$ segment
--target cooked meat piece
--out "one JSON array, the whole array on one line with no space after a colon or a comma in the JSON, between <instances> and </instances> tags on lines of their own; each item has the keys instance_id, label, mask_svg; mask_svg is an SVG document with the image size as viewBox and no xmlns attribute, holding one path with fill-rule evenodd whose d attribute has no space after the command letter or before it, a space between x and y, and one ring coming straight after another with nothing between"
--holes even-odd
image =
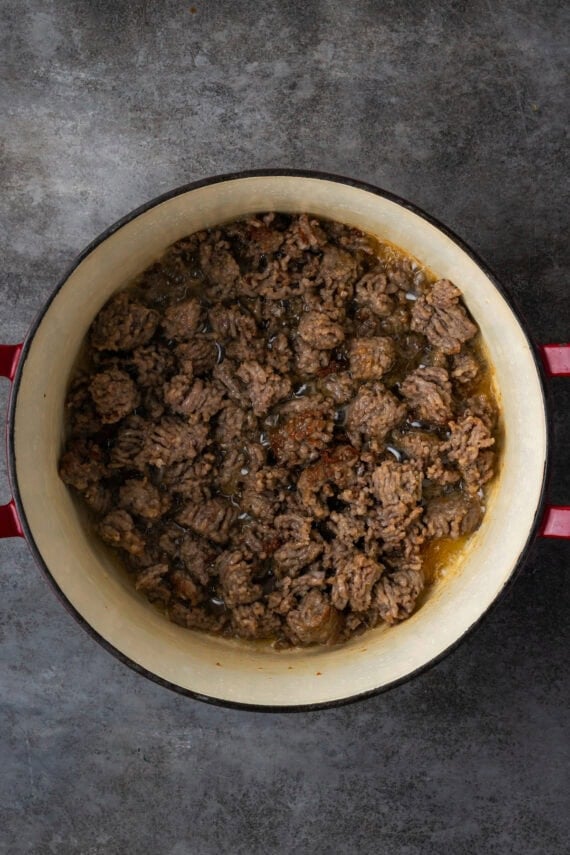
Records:
<instances>
[{"instance_id":1,"label":"cooked meat piece","mask_svg":"<svg viewBox=\"0 0 570 855\"><path fill-rule=\"evenodd\" d=\"M221 497L216 497L200 505L189 503L176 516L177 522L190 528L198 534L220 544L227 543L231 529L238 516L238 509Z\"/></svg>"},{"instance_id":2,"label":"cooked meat piece","mask_svg":"<svg viewBox=\"0 0 570 855\"><path fill-rule=\"evenodd\" d=\"M452 416L452 407L451 384L446 370L442 368L426 367L419 367L406 377L400 388L401 393L408 403L410 407L420 420L438 425L444 425Z\"/></svg>"},{"instance_id":3,"label":"cooked meat piece","mask_svg":"<svg viewBox=\"0 0 570 855\"><path fill-rule=\"evenodd\" d=\"M340 612L335 609L327 596L317 589L311 589L303 598L299 606L288 613L286 620L286 631L293 644L306 645L315 643L326 644L332 644L338 641L342 630L343 620Z\"/></svg>"},{"instance_id":4,"label":"cooked meat piece","mask_svg":"<svg viewBox=\"0 0 570 855\"><path fill-rule=\"evenodd\" d=\"M459 353L462 343L474 337L477 332L477 327L468 317L466 311L459 302L461 292L448 280L439 280L425 296L421 296L414 304L412 311L411 328L426 335L431 344L447 354L454 354Z\"/></svg>"},{"instance_id":5,"label":"cooked meat piece","mask_svg":"<svg viewBox=\"0 0 570 855\"><path fill-rule=\"evenodd\" d=\"M239 492L243 494L248 488L249 477L265 464L267 455L266 449L257 443L251 442L250 444L226 449L223 454L222 462L218 470L218 482L222 492L229 496ZM247 509L247 502L242 506Z\"/></svg>"},{"instance_id":6,"label":"cooked meat piece","mask_svg":"<svg viewBox=\"0 0 570 855\"><path fill-rule=\"evenodd\" d=\"M312 347L322 350L329 350L336 347L344 341L345 334L341 325L331 320L326 314L316 311L311 311L303 314L299 322L298 330L298 334L301 339Z\"/></svg>"},{"instance_id":7,"label":"cooked meat piece","mask_svg":"<svg viewBox=\"0 0 570 855\"><path fill-rule=\"evenodd\" d=\"M385 337L373 337L352 340L349 351L350 369L352 376L355 380L371 380L378 379L391 368L395 360L396 350L392 339Z\"/></svg>"},{"instance_id":8,"label":"cooked meat piece","mask_svg":"<svg viewBox=\"0 0 570 855\"><path fill-rule=\"evenodd\" d=\"M443 351L433 348L423 352L422 361L425 366L435 368L444 369L448 372L450 359ZM420 333L412 333L409 335L414 335L423 338Z\"/></svg>"},{"instance_id":9,"label":"cooked meat piece","mask_svg":"<svg viewBox=\"0 0 570 855\"><path fill-rule=\"evenodd\" d=\"M263 364L266 360L267 348L267 343L263 337L258 336L249 341L245 338L239 338L231 340L223 347L223 352L224 356L233 360L238 364L250 361L255 361Z\"/></svg>"},{"instance_id":10,"label":"cooked meat piece","mask_svg":"<svg viewBox=\"0 0 570 855\"><path fill-rule=\"evenodd\" d=\"M346 373L335 373L329 374L321 380L318 387L324 395L329 395L336 403L341 405L346 403L354 396L356 389L356 383L348 372Z\"/></svg>"},{"instance_id":11,"label":"cooked meat piece","mask_svg":"<svg viewBox=\"0 0 570 855\"><path fill-rule=\"evenodd\" d=\"M140 396L135 384L128 374L118 369L111 369L94 375L90 385L91 395L101 419L104 424L110 424L121 420L135 409L140 404Z\"/></svg>"},{"instance_id":12,"label":"cooked meat piece","mask_svg":"<svg viewBox=\"0 0 570 855\"><path fill-rule=\"evenodd\" d=\"M208 436L208 425L200 421L186 423L174 417L165 416L157 424L153 425L141 451L138 456L139 460L159 468L166 466L181 460L192 460L202 451L206 444Z\"/></svg>"},{"instance_id":13,"label":"cooked meat piece","mask_svg":"<svg viewBox=\"0 0 570 855\"><path fill-rule=\"evenodd\" d=\"M461 480L461 473L457 468L446 459L445 455L442 456L440 449L434 456L433 461L429 463L425 469L425 473L426 477L432 484L436 485L439 492L439 487L446 487L458 484ZM424 492L427 496L426 484L424 484Z\"/></svg>"},{"instance_id":14,"label":"cooked meat piece","mask_svg":"<svg viewBox=\"0 0 570 855\"><path fill-rule=\"evenodd\" d=\"M275 491L286 486L289 482L290 474L286 468L272 465L263 467L250 475L251 488L259 492L266 490Z\"/></svg>"},{"instance_id":15,"label":"cooked meat piece","mask_svg":"<svg viewBox=\"0 0 570 855\"><path fill-rule=\"evenodd\" d=\"M334 534L333 540L325 547L333 561L328 565L331 569L336 570L351 559L356 545L364 545L366 549L366 554L373 557L377 555L377 551L372 544L367 542L371 518L369 514L372 504L370 491L366 489L366 494L360 493L356 502L352 502L347 489L341 493L349 507L342 513L331 511L326 527Z\"/></svg>"},{"instance_id":16,"label":"cooked meat piece","mask_svg":"<svg viewBox=\"0 0 570 855\"><path fill-rule=\"evenodd\" d=\"M310 518L303 518L293 514L288 514L275 517L275 526L281 545L273 554L273 561L277 575L295 575L303 568L314 562L323 551L323 543L315 540L312 535Z\"/></svg>"},{"instance_id":17,"label":"cooked meat piece","mask_svg":"<svg viewBox=\"0 0 570 855\"><path fill-rule=\"evenodd\" d=\"M220 245L214 246L208 242L203 242L200 247L200 263L210 283L210 292L221 297L231 295L240 275L239 266L227 248Z\"/></svg>"},{"instance_id":18,"label":"cooked meat piece","mask_svg":"<svg viewBox=\"0 0 570 855\"><path fill-rule=\"evenodd\" d=\"M429 502L425 512L424 520L428 536L436 538L447 537L456 538L462 535L470 534L478 528L482 519L483 511L480 502L475 499L467 497L463 493L455 492L434 499Z\"/></svg>"},{"instance_id":19,"label":"cooked meat piece","mask_svg":"<svg viewBox=\"0 0 570 855\"><path fill-rule=\"evenodd\" d=\"M225 359L221 364L217 364L212 373L219 386L232 401L245 409L249 409L249 398L240 380L236 375L235 365L229 360Z\"/></svg>"},{"instance_id":20,"label":"cooked meat piece","mask_svg":"<svg viewBox=\"0 0 570 855\"><path fill-rule=\"evenodd\" d=\"M160 484L164 489L187 497L197 502L211 497L215 478L216 456L206 451L192 461L186 460L178 461L162 469Z\"/></svg>"},{"instance_id":21,"label":"cooked meat piece","mask_svg":"<svg viewBox=\"0 0 570 855\"><path fill-rule=\"evenodd\" d=\"M278 493L270 490L261 492L257 491L247 482L242 492L241 497L240 506L244 512L253 517L263 520L272 520L275 514L278 512L281 505L281 499Z\"/></svg>"},{"instance_id":22,"label":"cooked meat piece","mask_svg":"<svg viewBox=\"0 0 570 855\"><path fill-rule=\"evenodd\" d=\"M480 371L480 367L479 363L473 354L467 351L461 351L453 356L451 375L453 379L462 384L469 383L476 379Z\"/></svg>"},{"instance_id":23,"label":"cooked meat piece","mask_svg":"<svg viewBox=\"0 0 570 855\"><path fill-rule=\"evenodd\" d=\"M281 467L273 466L269 467L263 467L257 471L248 472L242 492L240 504L243 510L254 517L272 522L284 499L288 482L289 474L287 470Z\"/></svg>"},{"instance_id":24,"label":"cooked meat piece","mask_svg":"<svg viewBox=\"0 0 570 855\"><path fill-rule=\"evenodd\" d=\"M258 257L261 255L270 255L278 251L283 243L284 239L284 233L268 227L268 224L254 218L249 221L249 227L247 233L250 243L246 245L251 256Z\"/></svg>"},{"instance_id":25,"label":"cooked meat piece","mask_svg":"<svg viewBox=\"0 0 570 855\"><path fill-rule=\"evenodd\" d=\"M403 432L394 433L393 441L396 448L404 453L405 457L425 463L432 460L438 450L440 445L440 441L436 434L420 430L410 430L409 432L401 433Z\"/></svg>"},{"instance_id":26,"label":"cooked meat piece","mask_svg":"<svg viewBox=\"0 0 570 855\"><path fill-rule=\"evenodd\" d=\"M192 537L188 533L184 533L177 551L177 555L190 575L198 581L201 585L206 586L210 577L214 571L215 561L217 554L212 547L207 541Z\"/></svg>"},{"instance_id":27,"label":"cooked meat piece","mask_svg":"<svg viewBox=\"0 0 570 855\"><path fill-rule=\"evenodd\" d=\"M70 441L60 460L59 471L60 476L65 483L84 493L91 487L107 475L107 469L102 448L92 440L78 438Z\"/></svg>"},{"instance_id":28,"label":"cooked meat piece","mask_svg":"<svg viewBox=\"0 0 570 855\"><path fill-rule=\"evenodd\" d=\"M90 508L98 515L104 515L110 510L113 504L113 498L111 490L99 483L95 483L90 485L82 493L83 499Z\"/></svg>"},{"instance_id":29,"label":"cooked meat piece","mask_svg":"<svg viewBox=\"0 0 570 855\"><path fill-rule=\"evenodd\" d=\"M219 548L206 541L193 535L175 523L168 523L162 529L162 533L158 541L158 548L171 559L180 561L188 573L203 586L207 586L218 554Z\"/></svg>"},{"instance_id":30,"label":"cooked meat piece","mask_svg":"<svg viewBox=\"0 0 570 855\"><path fill-rule=\"evenodd\" d=\"M450 437L443 447L450 460L456 462L461 469L474 462L479 454L480 450L491 447L495 441L485 423L478 417L467 415L458 420L450 422Z\"/></svg>"},{"instance_id":31,"label":"cooked meat piece","mask_svg":"<svg viewBox=\"0 0 570 855\"><path fill-rule=\"evenodd\" d=\"M236 372L238 377L246 384L247 392L252 403L253 411L256 416L264 415L277 403L290 395L291 391L291 383L289 379L282 377L270 369L266 369L254 361L243 362Z\"/></svg>"},{"instance_id":32,"label":"cooked meat piece","mask_svg":"<svg viewBox=\"0 0 570 855\"><path fill-rule=\"evenodd\" d=\"M193 606L199 605L204 599L204 590L193 580L189 574L182 570L177 569L171 573L170 578L174 594L182 600L187 601Z\"/></svg>"},{"instance_id":33,"label":"cooked meat piece","mask_svg":"<svg viewBox=\"0 0 570 855\"><path fill-rule=\"evenodd\" d=\"M244 443L244 450L246 454L248 472L254 473L263 467L267 461L267 448L259 442L251 440Z\"/></svg>"},{"instance_id":34,"label":"cooked meat piece","mask_svg":"<svg viewBox=\"0 0 570 855\"><path fill-rule=\"evenodd\" d=\"M306 290L304 300L307 311L315 310L319 312L325 312L333 321L343 324L346 318L346 310L351 304L354 293L354 284L352 278L348 280L331 278L320 284L319 290Z\"/></svg>"},{"instance_id":35,"label":"cooked meat piece","mask_svg":"<svg viewBox=\"0 0 570 855\"><path fill-rule=\"evenodd\" d=\"M416 275L418 271L417 264L412 259L406 258L399 259L393 258L388 261L385 265L385 270L388 282L391 287L403 292L399 297L403 297L408 293L415 293L416 289Z\"/></svg>"},{"instance_id":36,"label":"cooked meat piece","mask_svg":"<svg viewBox=\"0 0 570 855\"><path fill-rule=\"evenodd\" d=\"M255 319L251 314L247 313L238 305L226 305L219 303L211 307L208 314L211 326L215 335L218 340L223 341L230 339L241 339L247 342L250 342L257 337L259 333Z\"/></svg>"},{"instance_id":37,"label":"cooked meat piece","mask_svg":"<svg viewBox=\"0 0 570 855\"><path fill-rule=\"evenodd\" d=\"M222 408L224 394L214 384L206 382L200 378L193 380L184 374L176 374L164 387L164 400L173 412L185 416L196 414L202 421L207 422Z\"/></svg>"},{"instance_id":38,"label":"cooked meat piece","mask_svg":"<svg viewBox=\"0 0 570 855\"><path fill-rule=\"evenodd\" d=\"M321 477L321 468L317 469L318 463L313 466L307 467L302 471L297 484L297 487L301 501L306 511L310 513L317 519L322 519L328 516L329 512L327 501L334 497L334 489L329 482ZM315 469L318 473L318 477L315 479Z\"/></svg>"},{"instance_id":39,"label":"cooked meat piece","mask_svg":"<svg viewBox=\"0 0 570 855\"><path fill-rule=\"evenodd\" d=\"M419 548L426 538L419 523L422 515L422 507L418 505L411 508L404 503L394 505L390 505L380 509L376 509L369 520L368 533L369 538L381 538L384 543L384 552L401 548L407 546Z\"/></svg>"},{"instance_id":40,"label":"cooked meat piece","mask_svg":"<svg viewBox=\"0 0 570 855\"><path fill-rule=\"evenodd\" d=\"M394 460L386 460L373 470L371 478L373 492L384 507L401 503L412 507L421 499L422 476L421 470L414 462L399 463Z\"/></svg>"},{"instance_id":41,"label":"cooked meat piece","mask_svg":"<svg viewBox=\"0 0 570 855\"><path fill-rule=\"evenodd\" d=\"M292 610L297 608L299 599L305 596L311 589L316 588L322 590L327 587L330 581L325 576L325 571L310 569L305 573L295 578L286 576L276 581L274 589L267 597L268 607L284 617Z\"/></svg>"},{"instance_id":42,"label":"cooked meat piece","mask_svg":"<svg viewBox=\"0 0 570 855\"><path fill-rule=\"evenodd\" d=\"M322 248L326 243L327 238L318 220L311 218L306 214L301 214L292 221L285 235L285 252L293 258L299 258L306 250Z\"/></svg>"},{"instance_id":43,"label":"cooked meat piece","mask_svg":"<svg viewBox=\"0 0 570 855\"><path fill-rule=\"evenodd\" d=\"M410 308L406 305L396 305L392 313L381 321L381 329L385 334L397 336L404 335L410 330Z\"/></svg>"},{"instance_id":44,"label":"cooked meat piece","mask_svg":"<svg viewBox=\"0 0 570 855\"><path fill-rule=\"evenodd\" d=\"M281 574L298 572L303 568L311 564L320 556L323 551L323 544L313 541L308 541L300 543L293 541L288 541L276 550L273 557L277 571Z\"/></svg>"},{"instance_id":45,"label":"cooked meat piece","mask_svg":"<svg viewBox=\"0 0 570 855\"><path fill-rule=\"evenodd\" d=\"M349 605L356 612L365 612L370 608L373 588L383 572L383 566L365 555L355 552L350 560L337 570L333 582L331 596L332 602L336 609L343 610Z\"/></svg>"},{"instance_id":46,"label":"cooked meat piece","mask_svg":"<svg viewBox=\"0 0 570 855\"><path fill-rule=\"evenodd\" d=\"M354 336L357 338L368 338L377 336L383 331L381 322L376 314L370 309L366 307L360 307L354 312L353 325Z\"/></svg>"},{"instance_id":47,"label":"cooked meat piece","mask_svg":"<svg viewBox=\"0 0 570 855\"><path fill-rule=\"evenodd\" d=\"M399 541L385 542L381 551L382 557L390 573L393 574L398 571L413 571L422 572L423 560L421 549L426 540L425 529L421 521L416 521L408 530L405 537Z\"/></svg>"},{"instance_id":48,"label":"cooked meat piece","mask_svg":"<svg viewBox=\"0 0 570 855\"><path fill-rule=\"evenodd\" d=\"M219 575L222 595L226 606L232 607L252 603L259 599L263 593L260 585L253 582L254 567L244 559L244 553L240 550L225 550L216 562L216 570Z\"/></svg>"},{"instance_id":49,"label":"cooked meat piece","mask_svg":"<svg viewBox=\"0 0 570 855\"><path fill-rule=\"evenodd\" d=\"M214 435L217 442L223 446L232 444L245 434L254 429L256 421L251 411L246 411L232 401L225 401L223 407L218 416Z\"/></svg>"},{"instance_id":50,"label":"cooked meat piece","mask_svg":"<svg viewBox=\"0 0 570 855\"><path fill-rule=\"evenodd\" d=\"M460 467L465 490L470 495L477 495L486 483L487 483L494 477L495 471L495 455L492 450L480 451L477 458L473 462Z\"/></svg>"},{"instance_id":51,"label":"cooked meat piece","mask_svg":"<svg viewBox=\"0 0 570 855\"><path fill-rule=\"evenodd\" d=\"M151 425L141 417L137 415L133 415L124 420L118 428L111 450L109 468L113 470L123 469L144 469L146 463L141 460L141 453L145 444Z\"/></svg>"},{"instance_id":52,"label":"cooked meat piece","mask_svg":"<svg viewBox=\"0 0 570 855\"><path fill-rule=\"evenodd\" d=\"M161 563L149 566L139 571L137 574L135 585L136 589L142 591L150 601L165 605L169 602L172 596L172 590L167 581L167 577L169 569L168 564Z\"/></svg>"},{"instance_id":53,"label":"cooked meat piece","mask_svg":"<svg viewBox=\"0 0 570 855\"><path fill-rule=\"evenodd\" d=\"M340 282L345 283L352 282L356 279L358 267L355 259L353 255L345 250L338 248L331 244L328 244L323 247L323 253L319 273L319 277L327 284L334 282Z\"/></svg>"},{"instance_id":54,"label":"cooked meat piece","mask_svg":"<svg viewBox=\"0 0 570 855\"><path fill-rule=\"evenodd\" d=\"M137 529L132 518L128 512L122 509L112 511L105 516L99 525L99 533L105 542L117 548L121 548L134 555L141 555L145 548L145 541L142 535Z\"/></svg>"},{"instance_id":55,"label":"cooked meat piece","mask_svg":"<svg viewBox=\"0 0 570 855\"><path fill-rule=\"evenodd\" d=\"M70 429L70 435L88 437L98 433L102 426L100 417L96 411L89 389L91 378L89 374L80 373L73 381L68 392L65 405L66 415L66 420Z\"/></svg>"},{"instance_id":56,"label":"cooked meat piece","mask_svg":"<svg viewBox=\"0 0 570 855\"><path fill-rule=\"evenodd\" d=\"M134 300L125 292L120 292L108 302L98 314L91 328L90 339L91 346L97 350L109 350L113 351L128 350L148 343L154 334L158 324L159 317L158 313L141 305Z\"/></svg>"},{"instance_id":57,"label":"cooked meat piece","mask_svg":"<svg viewBox=\"0 0 570 855\"><path fill-rule=\"evenodd\" d=\"M421 497L423 475L420 467L415 462L398 463L394 460L385 460L372 473L372 488L381 505L370 512L369 528L370 534L381 539L392 548L406 540L411 538L419 543L419 533L413 528L422 514L422 508L418 503Z\"/></svg>"},{"instance_id":58,"label":"cooked meat piece","mask_svg":"<svg viewBox=\"0 0 570 855\"><path fill-rule=\"evenodd\" d=\"M144 411L145 415L150 422L157 422L164 414L166 410L162 395L155 388L143 390L141 397L141 404Z\"/></svg>"},{"instance_id":59,"label":"cooked meat piece","mask_svg":"<svg viewBox=\"0 0 570 855\"><path fill-rule=\"evenodd\" d=\"M271 446L278 460L282 463L290 466L315 460L321 452L332 439L334 427L334 414L329 403L318 397L307 396L307 397L292 401L282 411L282 418L279 424L270 434Z\"/></svg>"},{"instance_id":60,"label":"cooked meat piece","mask_svg":"<svg viewBox=\"0 0 570 855\"><path fill-rule=\"evenodd\" d=\"M498 413L496 407L486 394L480 394L469 398L463 403L462 412L466 415L470 415L479 418L491 432L496 429L498 418Z\"/></svg>"},{"instance_id":61,"label":"cooked meat piece","mask_svg":"<svg viewBox=\"0 0 570 855\"><path fill-rule=\"evenodd\" d=\"M248 473L247 462L247 453L243 448L237 447L229 447L224 453L218 467L217 476L217 480L221 493L227 496L232 496L239 491L242 491Z\"/></svg>"},{"instance_id":62,"label":"cooked meat piece","mask_svg":"<svg viewBox=\"0 0 570 855\"><path fill-rule=\"evenodd\" d=\"M198 329L200 322L202 311L201 303L196 298L192 298L181 303L177 303L167 308L161 321L161 326L165 336L169 340L180 341L184 341L191 338Z\"/></svg>"},{"instance_id":63,"label":"cooked meat piece","mask_svg":"<svg viewBox=\"0 0 570 855\"><path fill-rule=\"evenodd\" d=\"M294 356L288 341L287 336L283 333L278 333L268 341L265 355L267 367L281 374L285 375L289 373L294 360Z\"/></svg>"},{"instance_id":64,"label":"cooked meat piece","mask_svg":"<svg viewBox=\"0 0 570 855\"><path fill-rule=\"evenodd\" d=\"M461 477L460 473L448 459L443 449L444 445L435 434L419 430L414 430L404 433L394 433L393 438L394 446L408 458L418 462L421 467L426 478L435 484L445 486L457 483Z\"/></svg>"},{"instance_id":65,"label":"cooked meat piece","mask_svg":"<svg viewBox=\"0 0 570 855\"><path fill-rule=\"evenodd\" d=\"M381 447L388 433L404 419L407 411L405 404L399 402L397 398L378 381L363 384L347 409L346 420L346 429L351 442L357 447L361 447L363 443L369 442L374 449Z\"/></svg>"},{"instance_id":66,"label":"cooked meat piece","mask_svg":"<svg viewBox=\"0 0 570 855\"><path fill-rule=\"evenodd\" d=\"M389 295L397 289L389 285L385 273L380 271L373 271L364 275L358 282L355 289L356 301L361 305L369 308L377 317L384 318L388 317L392 312L395 306L394 299Z\"/></svg>"},{"instance_id":67,"label":"cooked meat piece","mask_svg":"<svg viewBox=\"0 0 570 855\"><path fill-rule=\"evenodd\" d=\"M174 368L174 358L172 352L163 345L156 343L153 343L136 348L133 352L130 359L131 364L135 367L137 374L137 381L140 386L151 387L161 386L168 378Z\"/></svg>"},{"instance_id":68,"label":"cooked meat piece","mask_svg":"<svg viewBox=\"0 0 570 855\"><path fill-rule=\"evenodd\" d=\"M141 479L128 479L119 489L119 501L120 507L124 508L130 512L149 520L159 519L169 509L171 502L169 496L159 490L145 478Z\"/></svg>"},{"instance_id":69,"label":"cooked meat piece","mask_svg":"<svg viewBox=\"0 0 570 855\"><path fill-rule=\"evenodd\" d=\"M240 638L252 640L268 639L275 636L279 631L281 624L279 617L260 602L256 602L250 605L239 605L232 609L231 616L231 623L233 631Z\"/></svg>"},{"instance_id":70,"label":"cooked meat piece","mask_svg":"<svg viewBox=\"0 0 570 855\"><path fill-rule=\"evenodd\" d=\"M330 451L325 450L317 462L304 468L299 477L297 484L297 490L302 503L308 512L318 519L328 516L329 510L326 500L334 497L335 489L347 487L352 479L354 467L358 458L358 452L349 445L336 447ZM359 494L363 492L359 487Z\"/></svg>"},{"instance_id":71,"label":"cooked meat piece","mask_svg":"<svg viewBox=\"0 0 570 855\"><path fill-rule=\"evenodd\" d=\"M297 370L302 375L320 374L321 370L327 367L330 361L330 355L328 351L319 349L299 338L295 343L295 354Z\"/></svg>"},{"instance_id":72,"label":"cooked meat piece","mask_svg":"<svg viewBox=\"0 0 570 855\"><path fill-rule=\"evenodd\" d=\"M234 530L233 542L241 549L247 550L248 554L255 555L256 560L261 561L271 558L279 544L273 524L273 517L276 511L272 509L271 514L267 519L258 519L246 520L240 528Z\"/></svg>"},{"instance_id":73,"label":"cooked meat piece","mask_svg":"<svg viewBox=\"0 0 570 855\"><path fill-rule=\"evenodd\" d=\"M158 543L158 548L167 555L172 558L176 556L179 550L183 536L191 537L190 533L177 524L167 520L159 532Z\"/></svg>"},{"instance_id":74,"label":"cooked meat piece","mask_svg":"<svg viewBox=\"0 0 570 855\"><path fill-rule=\"evenodd\" d=\"M422 573L417 570L399 570L392 574L384 574L376 584L373 594L373 607L378 609L380 617L388 624L393 624L406 618L413 612L417 599L423 588L424 584Z\"/></svg>"},{"instance_id":75,"label":"cooked meat piece","mask_svg":"<svg viewBox=\"0 0 570 855\"><path fill-rule=\"evenodd\" d=\"M175 353L179 363L180 372L187 375L200 376L212 370L218 360L218 350L214 341L204 336L196 335L192 340L180 343L175 349Z\"/></svg>"},{"instance_id":76,"label":"cooked meat piece","mask_svg":"<svg viewBox=\"0 0 570 855\"><path fill-rule=\"evenodd\" d=\"M229 622L230 616L228 612L223 612L219 614L215 614L209 611L203 606L192 607L179 601L171 604L168 609L168 616L171 621L183 627L216 633L221 633Z\"/></svg>"}]
</instances>

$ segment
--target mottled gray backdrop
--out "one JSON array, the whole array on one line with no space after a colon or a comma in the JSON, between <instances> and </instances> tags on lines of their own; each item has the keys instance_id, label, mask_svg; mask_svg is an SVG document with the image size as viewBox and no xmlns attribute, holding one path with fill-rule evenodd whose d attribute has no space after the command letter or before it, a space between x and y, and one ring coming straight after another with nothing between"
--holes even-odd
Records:
<instances>
[{"instance_id":1,"label":"mottled gray backdrop","mask_svg":"<svg viewBox=\"0 0 570 855\"><path fill-rule=\"evenodd\" d=\"M455 229L485 257L517 300L538 340L568 339L568 183L563 162L568 124L567 37L570 21L564 1L330 0L267 2L196 0L4 0L1 5L3 150L0 342L19 341L56 281L78 251L105 227L134 207L182 182L242 168L282 166L328 170L376 183L419 204ZM111 855L142 852L181 855L296 853L439 855L445 853L556 855L567 851L568 677L569 546L560 542L536 543L516 584L472 638L433 670L391 693L343 709L298 715L257 714L219 709L177 696L137 676L98 647L59 605L21 541L0 542L0 852ZM552 499L570 502L569 382L552 383L555 443ZM1 381L0 411L7 405L7 382ZM10 495L2 468L0 501Z\"/></svg>"}]
</instances>

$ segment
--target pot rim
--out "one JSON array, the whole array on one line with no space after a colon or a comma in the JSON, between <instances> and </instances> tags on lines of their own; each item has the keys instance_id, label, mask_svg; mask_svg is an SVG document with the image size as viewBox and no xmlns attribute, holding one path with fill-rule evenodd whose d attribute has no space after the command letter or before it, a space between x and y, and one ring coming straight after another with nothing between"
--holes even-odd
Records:
<instances>
[{"instance_id":1,"label":"pot rim","mask_svg":"<svg viewBox=\"0 0 570 855\"><path fill-rule=\"evenodd\" d=\"M25 538L35 560L63 605L88 634L110 654L137 673L159 685L177 693L215 706L257 712L281 713L286 712L307 712L339 707L381 694L404 683L434 667L451 653L476 629L504 595L516 577L537 535L541 519L550 472L550 450L552 446L552 427L549 411L544 368L524 317L515 300L480 256L451 229L421 208L398 195L368 183L337 174L312 170L281 168L263 168L220 174L181 185L155 197L120 218L102 232L78 254L59 280L33 321L25 337L13 382L8 406L7 425L7 461L9 482ZM32 341L52 302L74 271L91 252L113 234L143 213L172 198L203 187L234 180L270 176L315 179L347 185L386 199L424 219L450 239L474 261L504 298L528 341L539 379L546 424L546 453L540 493L528 536L511 573L498 593L481 615L455 641L439 654L406 675L374 689L330 701L296 705L249 704L217 698L190 690L162 678L135 662L100 635L72 604L53 577L36 543L25 513L18 485L14 447L15 409L24 366Z\"/></svg>"}]
</instances>

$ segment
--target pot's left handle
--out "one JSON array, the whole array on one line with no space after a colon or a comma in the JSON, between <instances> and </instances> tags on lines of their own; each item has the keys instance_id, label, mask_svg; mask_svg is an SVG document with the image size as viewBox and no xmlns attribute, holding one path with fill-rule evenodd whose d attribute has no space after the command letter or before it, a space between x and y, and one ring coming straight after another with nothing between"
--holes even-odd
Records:
<instances>
[{"instance_id":1,"label":"pot's left handle","mask_svg":"<svg viewBox=\"0 0 570 855\"><path fill-rule=\"evenodd\" d=\"M570 377L570 343L550 344L540 346L540 351L544 367L548 377ZM539 536L564 539L570 539L570 506L547 506L545 510L539 531Z\"/></svg>"},{"instance_id":2,"label":"pot's left handle","mask_svg":"<svg viewBox=\"0 0 570 855\"><path fill-rule=\"evenodd\" d=\"M0 538L15 537L23 537L24 535L13 498L6 504L0 506ZM15 375L23 344L16 345L0 345L0 376L12 381Z\"/></svg>"}]
</instances>

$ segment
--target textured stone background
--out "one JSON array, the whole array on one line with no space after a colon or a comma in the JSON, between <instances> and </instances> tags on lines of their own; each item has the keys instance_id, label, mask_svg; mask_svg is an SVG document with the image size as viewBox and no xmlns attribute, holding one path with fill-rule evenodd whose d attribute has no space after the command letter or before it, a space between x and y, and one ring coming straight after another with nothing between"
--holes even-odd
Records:
<instances>
[{"instance_id":1,"label":"textured stone background","mask_svg":"<svg viewBox=\"0 0 570 855\"><path fill-rule=\"evenodd\" d=\"M2 266L0 270L0 341L19 341L64 269L83 246L114 220L155 195L192 179L241 168L283 166L328 170L370 181L409 198L449 224L483 255L515 297L538 340L568 340L568 184L563 162L568 117L565 41L570 22L563 0L453 2L322 0L295 2L196 1L161 0L3 0L2 17ZM146 852L173 855L300 853L435 855L442 853L553 855L567 851L568 679L569 546L560 542L536 543L515 585L474 636L432 671L389 693L347 708L292 716L239 712L210 707L169 693L129 671L103 651L65 612L34 565L24 542L0 542L0 853L109 855ZM569 382L552 383L555 435L552 500L570 502ZM1 469L0 501L8 498L5 470ZM1 381L0 411L7 405L7 383Z\"/></svg>"}]
</instances>

